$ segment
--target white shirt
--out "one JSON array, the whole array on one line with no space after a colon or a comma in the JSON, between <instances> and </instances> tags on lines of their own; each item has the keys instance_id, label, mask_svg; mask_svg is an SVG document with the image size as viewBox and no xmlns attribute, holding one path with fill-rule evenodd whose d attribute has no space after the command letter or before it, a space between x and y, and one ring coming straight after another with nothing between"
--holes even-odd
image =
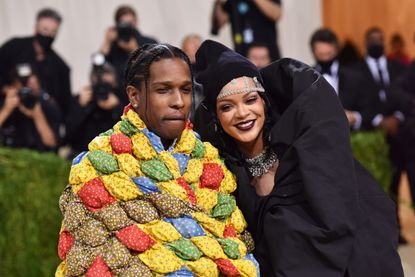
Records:
<instances>
[{"instance_id":1,"label":"white shirt","mask_svg":"<svg viewBox=\"0 0 415 277\"><path fill-rule=\"evenodd\" d=\"M339 95L339 79L338 75L339 67L339 63L336 59L332 64L330 68L330 74L325 73L321 75L326 79L326 80L334 89L337 95ZM362 117L360 113L356 111L352 111L356 119L356 122L351 127L356 130L360 128L362 123Z\"/></svg>"},{"instance_id":2,"label":"white shirt","mask_svg":"<svg viewBox=\"0 0 415 277\"><path fill-rule=\"evenodd\" d=\"M383 55L377 60L372 57L368 56L366 58L366 62L368 66L375 81L379 82L380 80L378 65L379 63L380 70L382 73L383 81L385 86L388 86L390 83L390 78L389 73L387 67L387 61L386 57ZM383 115L381 114L377 114L372 121L372 125L376 127L378 126L383 119ZM387 100L387 99L385 91L383 89L379 91L379 97L382 102L388 101ZM399 111L395 111L393 115L401 121L405 120L403 113Z\"/></svg>"}]
</instances>

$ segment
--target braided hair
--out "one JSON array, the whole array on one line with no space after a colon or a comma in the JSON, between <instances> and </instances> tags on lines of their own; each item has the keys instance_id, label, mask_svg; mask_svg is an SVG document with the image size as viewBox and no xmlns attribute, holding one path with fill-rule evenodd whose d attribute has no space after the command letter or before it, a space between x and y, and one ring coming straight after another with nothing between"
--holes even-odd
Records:
<instances>
[{"instance_id":1,"label":"braided hair","mask_svg":"<svg viewBox=\"0 0 415 277\"><path fill-rule=\"evenodd\" d=\"M172 45L163 43L164 44L146 44L136 50L131 54L127 63L126 69L124 75L124 85L125 89L130 85L140 88L143 81L147 92L147 84L150 77L150 67L153 62L158 61L164 59L179 58L186 62L189 68L191 74L192 86L192 91L194 90L193 73L190 61L186 54L180 49Z\"/></svg>"}]
</instances>

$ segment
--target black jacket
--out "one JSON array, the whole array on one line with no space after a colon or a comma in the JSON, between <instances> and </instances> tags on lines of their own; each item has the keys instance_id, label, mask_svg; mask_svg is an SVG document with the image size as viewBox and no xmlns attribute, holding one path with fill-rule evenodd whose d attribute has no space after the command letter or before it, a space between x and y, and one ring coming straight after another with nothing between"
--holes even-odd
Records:
<instances>
[{"instance_id":1,"label":"black jacket","mask_svg":"<svg viewBox=\"0 0 415 277\"><path fill-rule=\"evenodd\" d=\"M63 115L66 115L69 111L71 98L70 75L70 69L63 59L52 49L46 53L44 61L37 61L35 51L33 45L34 37L26 37L24 38L14 38L3 44L0 48L0 81L6 82L10 74L15 68L17 64L24 63L30 63L36 70L40 80L41 86L58 104Z\"/></svg>"},{"instance_id":2,"label":"black jacket","mask_svg":"<svg viewBox=\"0 0 415 277\"><path fill-rule=\"evenodd\" d=\"M405 107L404 102L405 98L402 91L400 90L399 83L401 83L406 68L403 65L393 61L387 60L387 68L389 75L390 83L385 89L386 97L386 101L382 101L379 97L379 92L380 88L378 83L374 78L365 60L361 60L351 67L366 81L365 87L372 96L374 100L372 104L372 108L374 112L374 115L381 114L385 116L392 115L394 112L399 111L404 112Z\"/></svg>"},{"instance_id":3,"label":"black jacket","mask_svg":"<svg viewBox=\"0 0 415 277\"><path fill-rule=\"evenodd\" d=\"M261 70L265 88L271 99L271 108L280 116L270 128L270 144L279 157L280 164L276 174L274 188L267 197L258 197L250 183L251 179L237 153L228 150L225 155L227 164L237 177L238 185L236 196L239 205L248 222L249 229L253 233L256 245L255 255L261 266L261 276L358 276L404 276L397 250L398 231L394 204L369 174L353 159L350 144L348 123L339 100L332 88L318 73L306 65L291 59L282 59Z\"/></svg>"}]
</instances>

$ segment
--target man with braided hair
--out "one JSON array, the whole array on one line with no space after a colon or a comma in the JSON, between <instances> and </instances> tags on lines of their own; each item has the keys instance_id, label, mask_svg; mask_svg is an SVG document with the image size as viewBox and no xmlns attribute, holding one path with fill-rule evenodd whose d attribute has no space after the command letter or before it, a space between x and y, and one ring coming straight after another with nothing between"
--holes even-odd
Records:
<instances>
[{"instance_id":1,"label":"man with braided hair","mask_svg":"<svg viewBox=\"0 0 415 277\"><path fill-rule=\"evenodd\" d=\"M226 167L218 155L218 151L211 144L201 142L188 119L192 103L193 77L188 57L179 49L167 44L150 44L133 52L128 62L124 80L130 104L125 108L122 118L114 127L93 139L88 147L89 151L82 153L74 159L69 178L69 184L63 192L59 202L64 217L58 247L59 256L62 261L57 270L56 276L220 276L259 276L257 261L252 257L253 241L246 229L246 222L231 193L236 189L235 177Z\"/></svg>"}]
</instances>

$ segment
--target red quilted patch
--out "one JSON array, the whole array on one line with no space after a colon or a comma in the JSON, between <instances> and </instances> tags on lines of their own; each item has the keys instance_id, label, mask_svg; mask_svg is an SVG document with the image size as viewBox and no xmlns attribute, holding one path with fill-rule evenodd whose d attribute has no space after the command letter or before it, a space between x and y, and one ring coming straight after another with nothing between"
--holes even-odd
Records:
<instances>
[{"instance_id":1,"label":"red quilted patch","mask_svg":"<svg viewBox=\"0 0 415 277\"><path fill-rule=\"evenodd\" d=\"M123 110L123 114L126 115L129 110L132 109L133 109L133 107L131 103L129 103L129 104L125 106Z\"/></svg>"},{"instance_id":2,"label":"red quilted patch","mask_svg":"<svg viewBox=\"0 0 415 277\"><path fill-rule=\"evenodd\" d=\"M193 125L189 119L186 121L185 128L188 129L193 129Z\"/></svg>"},{"instance_id":3,"label":"red quilted patch","mask_svg":"<svg viewBox=\"0 0 415 277\"><path fill-rule=\"evenodd\" d=\"M156 242L147 234L143 231L137 226L136 225L132 225L122 229L117 232L116 233L116 237L128 248L135 251L139 252L143 252L152 247Z\"/></svg>"},{"instance_id":4,"label":"red quilted patch","mask_svg":"<svg viewBox=\"0 0 415 277\"><path fill-rule=\"evenodd\" d=\"M230 260L226 259L218 259L214 261L218 266L222 274L226 275L227 276L240 276L240 274L237 268L232 264Z\"/></svg>"},{"instance_id":5,"label":"red quilted patch","mask_svg":"<svg viewBox=\"0 0 415 277\"><path fill-rule=\"evenodd\" d=\"M237 237L237 233L238 234L235 228L231 225L226 225L224 230L223 235L226 238L233 237Z\"/></svg>"},{"instance_id":6,"label":"red quilted patch","mask_svg":"<svg viewBox=\"0 0 415 277\"><path fill-rule=\"evenodd\" d=\"M61 260L65 260L66 258L67 253L68 253L72 246L74 241L74 237L67 231L62 231L60 234L58 245L58 253L59 257Z\"/></svg>"},{"instance_id":7,"label":"red quilted patch","mask_svg":"<svg viewBox=\"0 0 415 277\"><path fill-rule=\"evenodd\" d=\"M112 275L108 266L106 265L104 260L99 256L95 259L95 260L91 266L87 271L85 276L88 277L111 277Z\"/></svg>"},{"instance_id":8,"label":"red quilted patch","mask_svg":"<svg viewBox=\"0 0 415 277\"><path fill-rule=\"evenodd\" d=\"M121 134L115 134L111 135L110 140L111 146L114 153L118 154L127 153L131 154L132 152L132 143L129 137L125 135L120 133Z\"/></svg>"},{"instance_id":9,"label":"red quilted patch","mask_svg":"<svg viewBox=\"0 0 415 277\"><path fill-rule=\"evenodd\" d=\"M116 201L116 199L112 197L106 189L102 181L98 176L85 184L77 193L80 198L84 204L90 211L95 212L100 209L107 205Z\"/></svg>"},{"instance_id":10,"label":"red quilted patch","mask_svg":"<svg viewBox=\"0 0 415 277\"><path fill-rule=\"evenodd\" d=\"M178 184L186 190L187 196L191 203L196 204L197 204L197 201L196 196L194 192L190 187L186 181L185 181L183 177L179 177L177 180Z\"/></svg>"},{"instance_id":11,"label":"red quilted patch","mask_svg":"<svg viewBox=\"0 0 415 277\"><path fill-rule=\"evenodd\" d=\"M203 166L203 172L201 177L200 178L200 187L203 188L209 188L214 190L218 190L222 181L224 177L224 173L222 169L218 164L214 163L205 163Z\"/></svg>"}]
</instances>

